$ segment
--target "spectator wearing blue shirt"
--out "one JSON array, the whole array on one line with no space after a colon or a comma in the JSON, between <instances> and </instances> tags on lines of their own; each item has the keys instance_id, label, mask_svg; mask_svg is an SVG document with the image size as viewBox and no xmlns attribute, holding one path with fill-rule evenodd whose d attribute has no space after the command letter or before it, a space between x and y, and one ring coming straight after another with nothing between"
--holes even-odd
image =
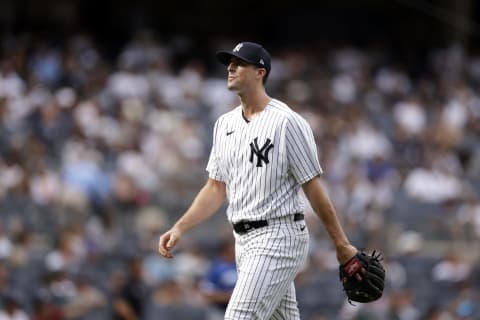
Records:
<instances>
[{"instance_id":1,"label":"spectator wearing blue shirt","mask_svg":"<svg viewBox=\"0 0 480 320\"><path fill-rule=\"evenodd\" d=\"M219 249L218 257L214 260L201 284L201 288L204 296L208 303L221 310L225 311L229 300L237 279L237 272L235 262L235 249L233 241L231 240L225 240L220 244Z\"/></svg>"}]
</instances>

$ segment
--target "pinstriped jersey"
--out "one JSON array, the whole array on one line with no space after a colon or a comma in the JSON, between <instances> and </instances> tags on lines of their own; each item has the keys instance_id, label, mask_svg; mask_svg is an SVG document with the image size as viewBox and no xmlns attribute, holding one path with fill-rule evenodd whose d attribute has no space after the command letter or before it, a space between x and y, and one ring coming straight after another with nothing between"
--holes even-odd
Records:
<instances>
[{"instance_id":1,"label":"pinstriped jersey","mask_svg":"<svg viewBox=\"0 0 480 320\"><path fill-rule=\"evenodd\" d=\"M214 126L213 143L207 167L210 179L225 182L228 202L227 216L230 222L235 223L241 220L256 220L276 218L303 211L304 205L298 195L301 185L318 175L322 174L322 169L318 161L317 150L312 131L307 121L281 101L272 99L261 113L249 122L243 117L241 105L219 117Z\"/></svg>"}]
</instances>

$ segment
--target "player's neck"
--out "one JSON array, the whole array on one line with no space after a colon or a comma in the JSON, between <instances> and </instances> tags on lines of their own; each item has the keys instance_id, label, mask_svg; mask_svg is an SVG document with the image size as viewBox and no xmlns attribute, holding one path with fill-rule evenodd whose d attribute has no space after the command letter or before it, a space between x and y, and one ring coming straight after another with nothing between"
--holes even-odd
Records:
<instances>
[{"instance_id":1,"label":"player's neck","mask_svg":"<svg viewBox=\"0 0 480 320\"><path fill-rule=\"evenodd\" d=\"M239 96L241 103L244 116L246 119L251 120L257 115L263 111L268 104L272 98L268 96L264 90L253 91L251 94L239 94Z\"/></svg>"}]
</instances>

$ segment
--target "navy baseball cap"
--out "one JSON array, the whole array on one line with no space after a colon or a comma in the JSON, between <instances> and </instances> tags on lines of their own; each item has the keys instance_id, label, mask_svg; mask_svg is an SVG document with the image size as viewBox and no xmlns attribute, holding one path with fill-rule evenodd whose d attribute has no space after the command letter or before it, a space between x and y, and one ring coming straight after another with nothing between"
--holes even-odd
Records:
<instances>
[{"instance_id":1,"label":"navy baseball cap","mask_svg":"<svg viewBox=\"0 0 480 320\"><path fill-rule=\"evenodd\" d=\"M266 69L268 75L271 69L271 57L267 50L259 44L251 42L241 42L234 47L232 51L218 51L216 54L217 59L224 65L228 66L232 57L236 57L250 64Z\"/></svg>"}]
</instances>

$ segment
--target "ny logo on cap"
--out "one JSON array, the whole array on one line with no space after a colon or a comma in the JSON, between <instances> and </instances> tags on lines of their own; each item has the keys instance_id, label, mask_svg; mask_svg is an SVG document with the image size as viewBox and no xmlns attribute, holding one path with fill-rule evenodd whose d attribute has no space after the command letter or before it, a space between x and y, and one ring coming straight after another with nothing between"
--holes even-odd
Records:
<instances>
[{"instance_id":1,"label":"ny logo on cap","mask_svg":"<svg viewBox=\"0 0 480 320\"><path fill-rule=\"evenodd\" d=\"M241 47L242 49L243 43L241 43L237 45L236 46L233 50L233 52L236 52L240 51Z\"/></svg>"},{"instance_id":2,"label":"ny logo on cap","mask_svg":"<svg viewBox=\"0 0 480 320\"><path fill-rule=\"evenodd\" d=\"M260 61L260 64L264 65L265 64L263 59L260 59L259 63Z\"/></svg>"}]
</instances>

